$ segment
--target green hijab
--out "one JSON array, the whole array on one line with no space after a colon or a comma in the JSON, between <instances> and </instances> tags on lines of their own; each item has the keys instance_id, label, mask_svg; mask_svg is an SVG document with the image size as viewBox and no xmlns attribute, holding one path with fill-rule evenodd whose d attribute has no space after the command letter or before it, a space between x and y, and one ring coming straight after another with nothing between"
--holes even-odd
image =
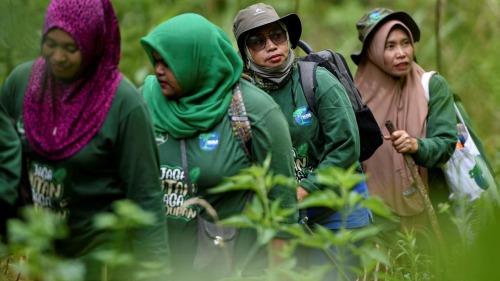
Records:
<instances>
[{"instance_id":1,"label":"green hijab","mask_svg":"<svg viewBox=\"0 0 500 281\"><path fill-rule=\"evenodd\" d=\"M218 27L200 15L188 13L176 16L159 25L140 41L152 64L154 65L153 50L160 54L175 76L182 90L182 95L180 99L169 99L162 95L160 86L155 76L151 75L146 78L143 90L143 94L150 108L153 118L156 131L169 134L175 138L187 138L211 129L221 121L227 114L232 95L232 89L242 75L243 62L233 47L226 33Z\"/></svg>"}]
</instances>

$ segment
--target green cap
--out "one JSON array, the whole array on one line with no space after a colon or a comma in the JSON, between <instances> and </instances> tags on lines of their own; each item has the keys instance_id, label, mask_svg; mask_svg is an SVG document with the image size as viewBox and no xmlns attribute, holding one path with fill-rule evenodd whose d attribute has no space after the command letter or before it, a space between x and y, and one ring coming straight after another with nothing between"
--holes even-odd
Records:
<instances>
[{"instance_id":1,"label":"green cap","mask_svg":"<svg viewBox=\"0 0 500 281\"><path fill-rule=\"evenodd\" d=\"M243 58L245 61L244 42L245 36L243 36L245 33L253 29L278 21L282 22L286 27L292 48L296 47L301 35L302 29L301 22L298 16L293 13L280 18L272 6L261 3L257 3L239 11L233 22L233 33L237 41L238 47Z\"/></svg>"},{"instance_id":2,"label":"green cap","mask_svg":"<svg viewBox=\"0 0 500 281\"><path fill-rule=\"evenodd\" d=\"M420 39L420 31L418 26L409 14L401 11L395 12L389 9L385 8L377 8L373 10L364 14L356 24L356 27L358 31L358 39L363 43L362 50L355 53L351 54L351 58L356 64L360 64L359 63L361 56L365 49L366 45L371 37L377 29L385 23L391 20L397 20L403 23L410 31L413 38L414 42L418 42Z\"/></svg>"}]
</instances>

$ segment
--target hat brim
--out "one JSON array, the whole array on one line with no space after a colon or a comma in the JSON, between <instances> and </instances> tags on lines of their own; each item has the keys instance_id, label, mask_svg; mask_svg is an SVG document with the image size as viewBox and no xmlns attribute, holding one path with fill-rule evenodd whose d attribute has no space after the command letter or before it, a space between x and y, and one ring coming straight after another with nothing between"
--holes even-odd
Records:
<instances>
[{"instance_id":1,"label":"hat brim","mask_svg":"<svg viewBox=\"0 0 500 281\"><path fill-rule=\"evenodd\" d=\"M286 25L291 45L293 49L296 48L301 36L302 30L301 22L299 17L295 14L289 14L289 15L282 17L280 20Z\"/></svg>"},{"instance_id":2,"label":"hat brim","mask_svg":"<svg viewBox=\"0 0 500 281\"><path fill-rule=\"evenodd\" d=\"M411 16L405 12L399 11L401 12L395 12L390 14L382 19L371 28L368 32L363 40L363 44L362 49L356 52L352 53L350 57L356 65L359 65L362 55L366 48L367 42L371 41L371 38L380 27L387 22L391 20L396 20L400 21L409 29L412 34L413 39L416 44L420 39L420 30L418 26Z\"/></svg>"},{"instance_id":3,"label":"hat brim","mask_svg":"<svg viewBox=\"0 0 500 281\"><path fill-rule=\"evenodd\" d=\"M243 60L246 60L244 52L244 46L245 48L244 41L246 36L245 33L256 28L275 22L280 21L284 23L287 29L288 34L292 49L296 48L301 36L302 31L302 27L300 19L297 15L292 13L282 17L278 20L271 21L267 22L260 22L254 26L251 26L241 34L237 43Z\"/></svg>"}]
</instances>

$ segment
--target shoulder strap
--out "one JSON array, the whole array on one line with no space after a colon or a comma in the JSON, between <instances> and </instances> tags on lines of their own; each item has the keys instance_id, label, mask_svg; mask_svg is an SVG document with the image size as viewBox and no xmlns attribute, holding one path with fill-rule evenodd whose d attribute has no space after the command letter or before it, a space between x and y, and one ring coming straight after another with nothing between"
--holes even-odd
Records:
<instances>
[{"instance_id":1,"label":"shoulder strap","mask_svg":"<svg viewBox=\"0 0 500 281\"><path fill-rule=\"evenodd\" d=\"M298 60L299 71L300 83L310 110L313 114L317 116L316 103L314 94L317 83L316 78L316 72L317 64L316 62L304 61Z\"/></svg>"},{"instance_id":2,"label":"shoulder strap","mask_svg":"<svg viewBox=\"0 0 500 281\"><path fill-rule=\"evenodd\" d=\"M184 174L184 178L185 178L188 189L188 192L191 197L194 197L194 192L189 173L188 165L187 160L187 155L186 148L185 139L181 139L181 143L180 141L181 147L181 151L182 163Z\"/></svg>"},{"instance_id":3,"label":"shoulder strap","mask_svg":"<svg viewBox=\"0 0 500 281\"><path fill-rule=\"evenodd\" d=\"M430 72L425 72L422 76L422 84L427 101L429 101L430 97L429 92L430 79L434 74L439 73L436 71L428 71ZM471 135L470 134L467 127L465 122L455 102L453 103L456 115L459 121L459 122L463 124L466 132L467 132L467 135ZM454 96L455 98L455 93Z\"/></svg>"},{"instance_id":4,"label":"shoulder strap","mask_svg":"<svg viewBox=\"0 0 500 281\"><path fill-rule=\"evenodd\" d=\"M429 87L431 76L437 73L437 71L428 71L430 72L425 72L422 76L422 80L421 82L424 89L424 93L427 100L428 102L430 98L429 91Z\"/></svg>"},{"instance_id":5,"label":"shoulder strap","mask_svg":"<svg viewBox=\"0 0 500 281\"><path fill-rule=\"evenodd\" d=\"M340 75L336 75L338 79L345 88L350 100L354 110L357 111L363 109L364 105L362 101L361 96L358 90L355 86L352 75L349 69L344 57L340 54L331 50L327 50L332 54L333 61L338 70Z\"/></svg>"},{"instance_id":6,"label":"shoulder strap","mask_svg":"<svg viewBox=\"0 0 500 281\"><path fill-rule=\"evenodd\" d=\"M240 84L241 83L237 83L233 90L232 98L228 112L233 132L240 143L240 145L249 159L251 162L252 160L250 149L250 143L252 134L250 121L249 120L243 100Z\"/></svg>"},{"instance_id":7,"label":"shoulder strap","mask_svg":"<svg viewBox=\"0 0 500 281\"><path fill-rule=\"evenodd\" d=\"M353 77L351 71L350 72L346 59L345 61L345 57L340 54L340 53L330 50L328 51L332 52L337 63L339 69L341 69L341 72L348 76L352 81L353 79ZM342 66L342 70L341 68Z\"/></svg>"}]
</instances>

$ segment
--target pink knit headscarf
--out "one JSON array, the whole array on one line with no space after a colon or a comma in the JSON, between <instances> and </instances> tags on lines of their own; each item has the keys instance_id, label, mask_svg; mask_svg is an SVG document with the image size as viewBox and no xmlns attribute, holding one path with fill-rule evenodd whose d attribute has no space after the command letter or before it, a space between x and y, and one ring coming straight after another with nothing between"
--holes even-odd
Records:
<instances>
[{"instance_id":1,"label":"pink knit headscarf","mask_svg":"<svg viewBox=\"0 0 500 281\"><path fill-rule=\"evenodd\" d=\"M118 23L112 6L109 0L52 0L47 9L43 31L43 37L54 28L62 29L71 35L77 44L82 55L82 64L77 78L70 83L57 80L51 73L44 58L40 56L34 63L24 101L23 115L27 140L36 152L44 157L54 160L58 160L70 157L76 153L92 140L103 124L122 76L118 69L120 53L120 35Z\"/></svg>"}]
</instances>

